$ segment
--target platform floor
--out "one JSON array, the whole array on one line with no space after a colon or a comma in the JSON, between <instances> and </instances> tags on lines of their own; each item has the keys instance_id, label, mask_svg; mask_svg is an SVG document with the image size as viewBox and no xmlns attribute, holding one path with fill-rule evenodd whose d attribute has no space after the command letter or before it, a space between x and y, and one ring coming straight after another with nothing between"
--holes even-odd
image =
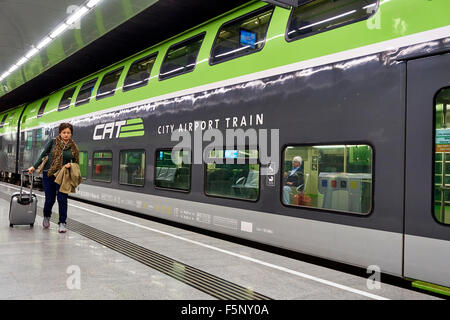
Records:
<instances>
[{"instance_id":1,"label":"platform floor","mask_svg":"<svg viewBox=\"0 0 450 320\"><path fill-rule=\"evenodd\" d=\"M58 234L56 224L52 223L49 230L42 229L42 217L43 193L38 191L38 215L34 229L27 226L8 227L9 200L12 193L17 191L17 187L0 183L0 299L167 299L210 300L216 297L133 259L70 230L65 234ZM366 285L367 279L234 243L110 210L69 199L69 218L180 262L179 268L195 268L223 280L273 299L438 299L432 296L382 283L380 289L369 290ZM73 269L79 271L80 289L72 287L78 283L74 279ZM57 217L57 204L54 205L54 217Z\"/></svg>"}]
</instances>

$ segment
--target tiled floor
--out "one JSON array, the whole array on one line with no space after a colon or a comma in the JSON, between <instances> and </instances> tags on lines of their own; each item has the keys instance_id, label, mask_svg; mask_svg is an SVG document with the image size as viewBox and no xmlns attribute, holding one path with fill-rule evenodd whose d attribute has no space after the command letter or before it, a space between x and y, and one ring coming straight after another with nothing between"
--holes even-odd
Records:
<instances>
[{"instance_id":1,"label":"tiled floor","mask_svg":"<svg viewBox=\"0 0 450 320\"><path fill-rule=\"evenodd\" d=\"M210 296L101 245L70 231L65 234L58 234L56 225L52 224L49 230L41 228L42 218L38 215L34 229L24 226L9 228L8 216L10 195L17 190L0 183L0 299L215 299ZM69 206L69 217L73 219L122 238L244 287L249 288L274 299L371 299L365 293L371 294L390 299L437 299L428 295L384 284L377 290L369 290L366 285L367 279L359 277L248 247L147 220L125 215L119 212L100 208L69 199L69 204L74 204L78 207ZM220 249L257 259L258 262L251 261L180 239L149 230L148 228L159 230ZM346 286L352 290L344 289L288 272L285 269L330 281L337 284ZM67 272L72 265L80 271L80 289L69 288L73 283L73 275ZM38 210L42 211L43 198L39 197ZM117 217L133 224L113 219ZM106 215L101 217L96 212Z\"/></svg>"}]
</instances>

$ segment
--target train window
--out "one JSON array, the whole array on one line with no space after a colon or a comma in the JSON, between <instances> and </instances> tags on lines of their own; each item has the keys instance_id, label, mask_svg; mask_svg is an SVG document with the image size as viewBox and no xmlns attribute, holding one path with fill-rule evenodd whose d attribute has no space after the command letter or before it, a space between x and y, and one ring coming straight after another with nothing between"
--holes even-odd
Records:
<instances>
[{"instance_id":1,"label":"train window","mask_svg":"<svg viewBox=\"0 0 450 320\"><path fill-rule=\"evenodd\" d=\"M274 10L274 6L265 6L265 7L226 23L221 27L216 37L212 50L210 60L211 65L239 57L260 51L264 46L266 35L271 17Z\"/></svg>"},{"instance_id":2,"label":"train window","mask_svg":"<svg viewBox=\"0 0 450 320\"><path fill-rule=\"evenodd\" d=\"M42 128L40 128L36 130L36 141L35 148L39 150L42 146Z\"/></svg>"},{"instance_id":3,"label":"train window","mask_svg":"<svg viewBox=\"0 0 450 320\"><path fill-rule=\"evenodd\" d=\"M93 162L92 179L105 182L112 182L112 151L99 151L94 153L93 158Z\"/></svg>"},{"instance_id":4,"label":"train window","mask_svg":"<svg viewBox=\"0 0 450 320\"><path fill-rule=\"evenodd\" d=\"M369 214L372 207L372 169L373 157L372 148L367 145L318 145L316 146L289 146L285 149L283 159L282 186L282 202L286 205L316 208L360 214Z\"/></svg>"},{"instance_id":5,"label":"train window","mask_svg":"<svg viewBox=\"0 0 450 320\"><path fill-rule=\"evenodd\" d=\"M212 196L254 201L258 200L260 185L259 181L260 171L260 166L258 162L258 150L211 150L209 156L212 163L206 163L206 194Z\"/></svg>"},{"instance_id":6,"label":"train window","mask_svg":"<svg viewBox=\"0 0 450 320\"><path fill-rule=\"evenodd\" d=\"M190 191L190 182L191 168L189 164L185 163L185 158L190 156L189 151L180 151L174 152L175 159L172 158L172 151L159 149L156 152L155 179L155 186L159 188L164 188L185 191Z\"/></svg>"},{"instance_id":7,"label":"train window","mask_svg":"<svg viewBox=\"0 0 450 320\"><path fill-rule=\"evenodd\" d=\"M37 117L40 118L38 117L42 117L43 114L46 106L49 100L50 99L47 99L43 101L38 111Z\"/></svg>"},{"instance_id":8,"label":"train window","mask_svg":"<svg viewBox=\"0 0 450 320\"><path fill-rule=\"evenodd\" d=\"M435 140L434 163L434 214L437 220L442 223L450 224L450 87L442 90L437 94L435 104Z\"/></svg>"},{"instance_id":9,"label":"train window","mask_svg":"<svg viewBox=\"0 0 450 320\"><path fill-rule=\"evenodd\" d=\"M102 80L98 89L96 98L97 100L112 96L115 94L116 88L120 77L123 70L123 67L121 67L117 69L112 71L105 74Z\"/></svg>"},{"instance_id":10,"label":"train window","mask_svg":"<svg viewBox=\"0 0 450 320\"><path fill-rule=\"evenodd\" d=\"M3 128L8 115L9 114L5 114L2 119L0 123L0 128Z\"/></svg>"},{"instance_id":11,"label":"train window","mask_svg":"<svg viewBox=\"0 0 450 320\"><path fill-rule=\"evenodd\" d=\"M32 150L33 148L33 131L28 131L24 134L26 134L26 150Z\"/></svg>"},{"instance_id":12,"label":"train window","mask_svg":"<svg viewBox=\"0 0 450 320\"><path fill-rule=\"evenodd\" d=\"M173 45L169 48L162 65L160 71L159 79L164 80L175 76L193 71L195 67L198 54L205 35L205 33L202 33L191 38L183 41L177 44Z\"/></svg>"},{"instance_id":13,"label":"train window","mask_svg":"<svg viewBox=\"0 0 450 320\"><path fill-rule=\"evenodd\" d=\"M87 178L87 167L88 157L88 153L83 151L80 151L79 154L79 163L80 171L82 178Z\"/></svg>"},{"instance_id":14,"label":"train window","mask_svg":"<svg viewBox=\"0 0 450 320\"><path fill-rule=\"evenodd\" d=\"M290 41L302 38L323 32L352 23L363 20L368 18L376 12L378 8L378 4L379 0L319 0L315 1L308 1L304 4L292 10L287 30L286 39Z\"/></svg>"},{"instance_id":15,"label":"train window","mask_svg":"<svg viewBox=\"0 0 450 320\"><path fill-rule=\"evenodd\" d=\"M75 106L79 106L90 102L93 90L97 81L97 78L88 81L83 84L79 92L77 97Z\"/></svg>"},{"instance_id":16,"label":"train window","mask_svg":"<svg viewBox=\"0 0 450 320\"><path fill-rule=\"evenodd\" d=\"M131 66L129 70L124 84L123 91L127 91L131 90L147 85L149 81L151 72L153 67L156 60L157 54L153 54L134 62Z\"/></svg>"},{"instance_id":17,"label":"train window","mask_svg":"<svg viewBox=\"0 0 450 320\"><path fill-rule=\"evenodd\" d=\"M120 151L120 162L119 183L125 185L144 186L145 180L145 151L141 150L128 150L126 151Z\"/></svg>"},{"instance_id":18,"label":"train window","mask_svg":"<svg viewBox=\"0 0 450 320\"><path fill-rule=\"evenodd\" d=\"M73 96L76 90L76 87L75 87L65 91L61 99L60 103L58 107L58 111L61 111L66 109L69 108L72 102Z\"/></svg>"}]
</instances>

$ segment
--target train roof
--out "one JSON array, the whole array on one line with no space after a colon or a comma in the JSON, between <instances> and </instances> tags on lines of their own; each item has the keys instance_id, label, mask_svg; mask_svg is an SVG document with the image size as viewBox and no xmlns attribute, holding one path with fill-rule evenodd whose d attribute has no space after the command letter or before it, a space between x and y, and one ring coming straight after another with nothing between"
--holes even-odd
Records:
<instances>
[{"instance_id":1,"label":"train roof","mask_svg":"<svg viewBox=\"0 0 450 320\"><path fill-rule=\"evenodd\" d=\"M287 25L292 11L276 6L268 28L264 49L258 52L221 63L212 65L209 62L211 50L218 31L223 24L260 8L271 6L259 1L252 1L219 17L205 23L92 74L53 93L30 103L25 110L26 121L22 122L23 129L28 129L100 112L121 106L126 106L137 101L156 100L175 96L174 92L181 94L191 88L200 88L211 84L226 85L229 79L241 78L245 80L246 75L259 73L262 77L267 70L312 60L321 57L379 43L421 32L447 26L448 18L446 13L450 10L450 2L443 0L424 3L420 0L410 0L407 5L401 0L382 0L376 13L368 20L364 20L295 41L287 41L285 37ZM159 75L161 65L168 49L173 45L201 33L205 34L198 56L194 71L161 81ZM91 102L78 107L73 105L62 111L58 111L58 105L66 89L75 88L75 98L83 83L92 79L101 78L107 73L120 67L124 68L119 80L114 96L99 100L95 98L100 81L94 86ZM151 75L150 81L146 86L126 92L122 90L127 72L133 62L150 54L158 54ZM40 107L45 99L49 99L42 117L36 117ZM399 24L391 22L399 20Z\"/></svg>"}]
</instances>

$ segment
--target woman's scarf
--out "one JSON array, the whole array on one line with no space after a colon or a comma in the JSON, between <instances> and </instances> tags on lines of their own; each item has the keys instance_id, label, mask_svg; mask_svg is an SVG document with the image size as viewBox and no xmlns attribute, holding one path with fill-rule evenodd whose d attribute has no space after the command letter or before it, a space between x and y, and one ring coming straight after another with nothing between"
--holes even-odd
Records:
<instances>
[{"instance_id":1,"label":"woman's scarf","mask_svg":"<svg viewBox=\"0 0 450 320\"><path fill-rule=\"evenodd\" d=\"M52 151L52 162L48 174L49 177L55 173L62 168L63 162L63 151L71 149L72 153L72 157L75 159L75 163L79 163L79 154L78 149L76 145L72 139L71 139L65 144L59 134L55 140L55 142Z\"/></svg>"}]
</instances>

